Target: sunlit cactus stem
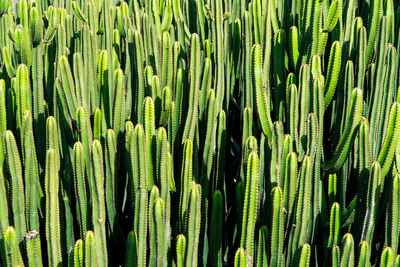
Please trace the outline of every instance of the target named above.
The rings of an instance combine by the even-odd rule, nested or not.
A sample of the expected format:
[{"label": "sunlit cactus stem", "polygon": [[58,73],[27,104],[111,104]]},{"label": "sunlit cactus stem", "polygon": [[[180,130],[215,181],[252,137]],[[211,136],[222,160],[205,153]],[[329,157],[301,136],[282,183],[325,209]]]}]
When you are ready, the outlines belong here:
[{"label": "sunlit cactus stem", "polygon": [[188,202],[188,206],[185,215],[185,230],[188,237],[188,241],[186,255],[186,266],[198,266],[198,253],[200,232],[201,222],[201,197],[202,195],[201,190],[202,190],[200,185],[193,182],[190,185]]},{"label": "sunlit cactus stem", "polygon": [[25,206],[24,185],[22,169],[19,153],[15,138],[11,131],[7,130],[4,135],[5,146],[7,161],[8,170],[10,175],[9,181],[11,190],[10,200],[12,206],[11,210],[12,212],[16,235],[16,239],[18,243],[22,240],[26,232],[27,226],[26,221]]},{"label": "sunlit cactus stem", "polygon": [[73,148],[73,156],[72,161],[74,172],[74,189],[75,195],[77,202],[77,214],[78,220],[80,227],[80,232],[82,236],[85,234],[88,229],[88,214],[87,191],[88,193],[87,184],[88,180],[86,174],[84,155],[84,151],[82,143],[76,142]]},{"label": "sunlit cactus stem", "polygon": [[98,140],[94,140],[91,146],[92,173],[90,179],[90,187],[91,195],[93,199],[92,208],[92,220],[94,228],[94,236],[98,261],[99,266],[108,266],[108,257],[106,237],[106,207],[105,200],[104,169],[103,152],[101,144]]},{"label": "sunlit cactus stem", "polygon": [[24,266],[24,265],[19,247],[19,242],[17,238],[17,234],[15,230],[11,225],[10,227],[8,227],[4,234],[5,250],[6,254],[6,261],[8,266]]},{"label": "sunlit cactus stem", "polygon": [[26,248],[28,259],[29,266],[32,266],[39,267],[43,266],[42,260],[41,245],[39,233],[38,231],[29,231],[25,236]]},{"label": "sunlit cactus stem", "polygon": [[49,266],[58,266],[62,262],[61,247],[61,242],[60,215],[59,206],[59,174],[57,158],[57,153],[55,149],[51,148],[47,150],[46,159],[46,173],[45,182],[46,204],[46,236],[48,249]]},{"label": "sunlit cactus stem", "polygon": [[71,253],[73,257],[73,263],[74,267],[79,267],[84,266],[84,247],[82,239],[80,239],[76,241],[73,252]]},{"label": "sunlit cactus stem", "polygon": [[245,250],[243,248],[239,248],[236,252],[235,254],[234,265],[236,267],[246,267],[247,265],[247,256]]},{"label": "sunlit cactus stem", "polygon": [[185,262],[186,244],[186,237],[182,234],[180,234],[177,238],[176,245],[177,263],[177,267],[183,267],[185,266]]},{"label": "sunlit cactus stem", "polygon": [[380,165],[378,162],[374,162],[371,167],[370,171],[368,188],[366,206],[366,212],[362,229],[361,240],[366,242],[370,245],[374,231],[376,222],[375,221],[379,199],[378,197],[379,195],[381,184],[380,185],[381,179],[382,174]]},{"label": "sunlit cactus stem", "polygon": [[257,153],[253,151],[250,154],[248,158],[245,199],[243,206],[243,220],[242,225],[241,246],[246,248],[247,253],[249,258],[253,258],[254,252],[254,245],[255,225],[258,212],[259,202],[258,204],[259,195],[258,197],[259,191],[259,161]]},{"label": "sunlit cactus stem", "polygon": [[94,266],[98,265],[98,261],[97,252],[95,245],[95,240],[94,233],[91,231],[89,231],[85,233],[84,242],[84,265],[87,266]]},{"label": "sunlit cactus stem", "polygon": [[243,267],[327,266],[342,267],[400,266],[399,244],[400,226],[400,90],[399,82],[400,4],[398,0],[90,0],[0,0],[0,265],[9,266],[103,267],[108,266],[192,267],[201,266],[222,267],[226,266]]}]

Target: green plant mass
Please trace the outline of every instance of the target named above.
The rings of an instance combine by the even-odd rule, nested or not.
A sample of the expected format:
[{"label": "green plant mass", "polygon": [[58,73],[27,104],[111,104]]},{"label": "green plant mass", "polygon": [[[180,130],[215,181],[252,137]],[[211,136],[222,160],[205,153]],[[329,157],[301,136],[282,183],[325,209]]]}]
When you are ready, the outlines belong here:
[{"label": "green plant mass", "polygon": [[18,0],[0,0],[0,266],[57,267],[285,267],[298,266],[345,267],[400,266],[400,62],[400,0]]}]

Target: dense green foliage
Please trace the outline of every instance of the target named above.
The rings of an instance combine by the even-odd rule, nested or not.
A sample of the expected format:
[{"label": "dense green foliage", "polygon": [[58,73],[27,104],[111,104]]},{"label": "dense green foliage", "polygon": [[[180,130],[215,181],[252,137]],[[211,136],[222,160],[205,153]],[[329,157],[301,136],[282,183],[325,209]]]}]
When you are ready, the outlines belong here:
[{"label": "dense green foliage", "polygon": [[20,0],[13,9],[13,0],[0,0],[0,266],[177,266],[233,266],[237,267],[332,266],[400,266],[400,88],[399,84],[400,4],[398,0],[82,0]]}]

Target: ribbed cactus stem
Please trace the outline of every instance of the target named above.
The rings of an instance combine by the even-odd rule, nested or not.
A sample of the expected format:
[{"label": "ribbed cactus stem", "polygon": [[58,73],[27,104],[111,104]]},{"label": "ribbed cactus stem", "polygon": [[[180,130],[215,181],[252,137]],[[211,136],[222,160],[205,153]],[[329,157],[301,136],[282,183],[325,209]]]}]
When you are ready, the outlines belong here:
[{"label": "ribbed cactus stem", "polygon": [[94,266],[98,265],[98,261],[97,252],[95,244],[95,240],[94,233],[91,231],[89,231],[85,233],[84,242],[84,260],[85,266]]},{"label": "ribbed cactus stem", "polygon": [[59,171],[57,159],[57,153],[55,149],[51,148],[47,150],[46,159],[45,191],[46,193],[46,235],[48,251],[49,263],[50,266],[58,266],[62,262],[61,247],[61,237],[59,201]]},{"label": "ribbed cactus stem", "polygon": [[6,260],[8,266],[24,266],[24,265],[19,247],[19,242],[17,238],[17,233],[13,227],[9,226],[5,232],[4,235],[4,241]]},{"label": "ribbed cactus stem", "polygon": [[239,248],[236,252],[235,254],[234,265],[236,267],[246,267],[247,265],[247,256],[245,250],[243,248]]},{"label": "ribbed cactus stem", "polygon": [[247,173],[245,194],[245,198],[243,206],[243,220],[242,224],[241,247],[244,247],[246,250],[249,258],[253,259],[254,255],[254,245],[255,225],[258,212],[259,202],[258,204],[259,195],[259,161],[257,153],[253,151],[250,154],[248,158]]},{"label": "ribbed cactus stem", "polygon": [[83,267],[84,265],[84,248],[83,241],[80,239],[76,241],[73,252],[73,266],[76,267]]},{"label": "ribbed cactus stem", "polygon": [[43,266],[42,260],[41,249],[41,245],[39,233],[38,231],[29,231],[25,236],[26,248],[28,259],[29,266],[34,266],[39,267]]},{"label": "ribbed cactus stem", "polygon": [[186,238],[183,234],[179,234],[177,238],[176,245],[177,265],[177,267],[181,267],[185,266],[185,262],[186,244]]},{"label": "ribbed cactus stem", "polygon": [[198,264],[198,253],[200,232],[201,222],[201,197],[202,195],[201,190],[202,190],[200,185],[193,182],[190,185],[189,193],[188,204],[187,210],[185,214],[185,223],[186,221],[185,230],[186,234],[188,237],[188,243],[186,253],[186,266],[192,266],[196,267]]},{"label": "ribbed cactus stem", "polygon": [[24,186],[23,176],[21,163],[15,138],[11,131],[7,130],[4,135],[6,153],[8,170],[10,175],[9,181],[11,189],[11,201],[13,218],[15,229],[17,244],[21,241],[26,232],[27,227],[26,220],[26,215],[25,213],[26,209],[25,205]]},{"label": "ribbed cactus stem", "polygon": [[73,157],[72,161],[74,174],[74,187],[75,195],[77,202],[77,214],[78,220],[80,227],[80,233],[82,236],[87,232],[88,228],[88,208],[89,210],[87,199],[88,194],[87,183],[88,179],[86,175],[85,163],[84,156],[84,151],[83,146],[81,142],[75,142],[73,149]]},{"label": "ribbed cactus stem", "polygon": [[107,266],[108,262],[108,257],[106,237],[106,207],[105,200],[104,169],[103,152],[101,144],[98,140],[94,140],[91,147],[92,173],[90,179],[90,188],[92,199],[92,221],[94,229],[95,242],[99,266]]}]

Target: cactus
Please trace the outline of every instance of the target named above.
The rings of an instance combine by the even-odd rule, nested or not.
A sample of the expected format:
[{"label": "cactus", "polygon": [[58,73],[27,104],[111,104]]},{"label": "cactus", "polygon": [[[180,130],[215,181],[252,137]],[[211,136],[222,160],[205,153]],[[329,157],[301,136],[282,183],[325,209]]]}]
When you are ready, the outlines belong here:
[{"label": "cactus", "polygon": [[29,110],[26,110],[23,115],[22,131],[24,143],[23,147],[24,159],[24,172],[26,190],[25,191],[25,196],[27,211],[26,209],[27,219],[27,225],[28,229],[35,230],[39,230],[39,214],[41,210],[41,201],[43,194],[39,178],[38,163],[36,155],[36,150],[34,136],[32,127],[33,127],[32,117]]},{"label": "cactus", "polygon": [[135,192],[139,189],[148,189],[148,179],[146,175],[147,171],[146,164],[147,166],[147,160],[144,159],[143,156],[145,153],[144,130],[142,125],[138,124],[135,128],[133,133],[131,136],[130,146],[130,150],[132,169],[133,173],[131,177],[133,179],[132,183],[134,192]]},{"label": "cactus", "polygon": [[236,267],[243,267],[247,266],[247,258],[245,250],[243,248],[239,248],[236,252],[235,254],[234,265]]},{"label": "cactus", "polygon": [[361,119],[362,107],[362,94],[361,90],[356,88],[352,93],[351,103],[349,113],[351,117],[348,122],[344,131],[333,158],[325,164],[324,169],[331,169],[334,171],[342,167],[349,151],[348,151],[351,146],[353,141],[355,137],[355,133],[357,132],[357,128]]},{"label": "cactus", "polygon": [[91,231],[89,231],[85,233],[84,242],[84,257],[85,266],[87,266],[98,265],[97,250],[96,252],[94,235],[95,234]]},{"label": "cactus", "polygon": [[[159,190],[157,186],[153,186],[152,190],[150,191],[150,195],[148,203],[148,210],[149,208],[148,215],[148,222],[149,226],[148,226],[150,234],[150,243],[149,241],[150,249],[150,255],[149,259],[150,265],[157,265],[158,253],[158,248],[157,246],[158,242],[156,241],[159,237],[157,231],[157,226],[155,220],[155,216],[157,215],[155,210],[155,206],[156,200],[161,197],[160,196]],[[161,241],[160,244],[161,246]]]},{"label": "cactus", "polygon": [[130,267],[137,266],[137,241],[136,232],[135,234],[132,230],[128,235],[127,240],[126,255],[125,264]]},{"label": "cactus", "polygon": [[222,240],[222,218],[223,212],[222,195],[220,191],[215,191],[213,196],[212,211],[211,222],[210,233],[211,231],[210,238],[210,246],[211,244],[210,253],[210,266],[222,266],[222,256],[221,252]]},{"label": "cactus", "polygon": [[0,265],[65,266],[338,266],[399,266],[398,246],[399,226],[398,209],[400,161],[399,64],[399,2],[392,0],[269,0],[157,0],[21,1],[0,0],[0,224]]},{"label": "cactus", "polygon": [[325,100],[325,109],[327,108],[330,103],[336,88],[339,76],[340,71],[341,59],[341,47],[340,42],[336,41],[332,46],[331,48],[328,66],[328,71],[324,89],[325,95],[324,102]]},{"label": "cactus", "polygon": [[94,229],[94,236],[96,249],[97,253],[98,263],[101,266],[107,266],[108,259],[106,233],[106,210],[104,187],[104,178],[103,159],[102,146],[98,140],[94,140],[91,146],[92,174],[91,172],[90,183],[91,196],[93,197],[92,210],[92,221]]},{"label": "cactus", "polygon": [[2,236],[5,232],[7,228],[7,225],[9,225],[9,217],[8,204],[7,193],[5,185],[5,179],[3,171],[3,170],[0,166],[0,195],[0,205],[5,205],[3,206],[8,208],[6,208],[1,210],[0,213],[0,223],[1,229],[0,227],[1,233]]},{"label": "cactus", "polygon": [[330,5],[328,15],[324,25],[323,31],[327,31],[330,32],[334,29],[339,18],[340,12],[340,11],[342,8],[342,4],[341,0],[334,0]]},{"label": "cactus", "polygon": [[17,233],[14,228],[11,226],[7,228],[8,229],[4,232],[5,252],[7,265],[12,266],[24,266],[20,250],[18,244]]},{"label": "cactus", "polygon": [[340,208],[339,204],[336,202],[332,205],[331,209],[330,224],[330,231],[328,244],[328,248],[331,248],[338,245],[340,236]]},{"label": "cactus", "polygon": [[370,253],[369,250],[369,246],[367,242],[365,241],[361,241],[358,248],[359,253],[358,266],[369,266],[369,257]]},{"label": "cactus", "polygon": [[184,141],[188,139],[194,140],[194,134],[198,117],[198,112],[197,108],[199,100],[199,89],[200,81],[199,77],[200,59],[200,43],[199,38],[197,34],[193,34],[191,38],[190,61],[190,93],[188,105],[189,110],[187,116],[183,134],[181,139]]},{"label": "cactus", "polygon": [[153,221],[155,229],[156,227],[157,239],[157,266],[165,266],[167,262],[167,253],[168,249],[167,245],[166,230],[168,230],[166,226],[166,209],[163,198],[159,198],[155,200],[155,202],[153,210]]},{"label": "cactus", "polygon": [[332,258],[331,256],[332,260],[331,265],[335,267],[339,267],[340,265],[340,248],[338,246],[334,245],[332,248]]},{"label": "cactus", "polygon": [[84,258],[83,252],[84,254],[83,245],[83,241],[80,239],[76,241],[73,252],[73,262],[74,266],[78,267],[79,266],[83,266],[84,262],[83,256]]},{"label": "cactus", "polygon": [[117,153],[117,138],[115,132],[111,129],[109,129],[106,134],[106,140],[105,163],[106,167],[105,176],[105,200],[107,208],[107,217],[110,228],[114,229],[117,237],[118,233],[119,223],[117,215],[117,211],[115,206],[118,201],[118,181],[116,175],[118,170]]},{"label": "cactus", "polygon": [[144,118],[143,122],[145,138],[145,145],[146,151],[145,153],[146,157],[146,161],[147,173],[146,173],[148,181],[148,189],[150,190],[154,184],[153,158],[153,154],[152,149],[153,139],[155,135],[155,116],[154,111],[155,113],[154,100],[150,97],[146,97],[143,104],[143,110]]},{"label": "cactus", "polygon": [[354,240],[352,235],[348,233],[349,234],[345,234],[342,241],[342,249],[341,266],[354,266]]},{"label": "cactus", "polygon": [[114,97],[113,101],[114,105],[113,110],[113,116],[112,120],[113,124],[113,128],[117,139],[118,141],[120,138],[120,133],[123,129],[125,121],[124,117],[125,115],[125,99],[123,83],[124,82],[123,78],[123,72],[121,69],[117,69],[114,73],[114,84],[115,82],[114,91]]},{"label": "cactus", "polygon": [[310,262],[310,253],[311,253],[310,249],[310,245],[306,243],[307,244],[304,244],[302,248],[300,260],[299,262],[299,266],[305,267],[309,266]]},{"label": "cactus", "polygon": [[256,95],[257,107],[262,127],[264,133],[270,141],[272,133],[272,123],[270,115],[270,108],[268,99],[265,91],[266,89],[263,83],[262,78],[262,68],[261,64],[262,64],[261,46],[255,44],[252,49],[252,80],[255,87]]},{"label": "cactus", "polygon": [[16,142],[14,135],[11,131],[8,130],[4,133],[5,147],[7,158],[7,163],[8,169],[10,176],[9,181],[11,188],[11,198],[12,212],[14,224],[16,229],[15,232],[15,236],[17,244],[21,241],[26,232],[26,222],[24,189],[24,185],[22,169],[21,163]]},{"label": "cactus", "polygon": [[292,215],[295,216],[295,221],[296,227],[292,228],[290,249],[293,254],[289,256],[289,259],[292,259],[292,257],[301,246],[304,242],[308,242],[307,237],[306,239],[307,232],[306,232],[311,208],[310,205],[309,200],[311,196],[311,173],[312,169],[310,157],[306,156],[303,160],[298,188],[299,188],[298,197],[299,201],[297,202],[296,213]]},{"label": "cactus", "polygon": [[394,261],[394,256],[393,251],[391,247],[386,247],[382,252],[381,257],[380,266],[392,266]]},{"label": "cactus", "polygon": [[399,183],[400,175],[396,174],[393,180],[391,188],[392,192],[390,200],[387,205],[388,205],[387,220],[386,218],[387,223],[386,228],[386,244],[390,246],[393,250],[393,251],[397,251],[398,245],[398,237],[400,229],[398,213],[399,205]]},{"label": "cactus", "polygon": [[259,231],[259,238],[257,252],[257,266],[263,266],[267,265],[269,261],[269,257],[268,257],[266,245],[268,244],[269,232],[267,226],[262,226]]},{"label": "cactus", "polygon": [[137,234],[137,257],[138,255],[137,261],[138,265],[142,265],[146,262],[147,252],[147,239],[148,217],[148,202],[149,202],[147,190],[145,189],[139,189],[136,195],[135,206],[135,212],[134,229]]},{"label": "cactus", "polygon": [[28,258],[29,267],[30,266],[43,266],[41,252],[41,247],[39,235],[39,232],[35,231],[30,231],[25,235],[26,247]]},{"label": "cactus", "polygon": [[46,155],[46,175],[45,179],[46,205],[46,234],[47,244],[49,251],[49,266],[57,266],[62,262],[61,247],[61,242],[60,238],[61,234],[59,210],[59,167],[57,152],[54,148],[48,148]]},{"label": "cactus", "polygon": [[188,236],[188,243],[186,253],[186,266],[198,266],[198,253],[201,222],[201,186],[193,182],[190,185],[187,209],[185,213],[185,228],[186,236]]},{"label": "cactus", "polygon": [[282,240],[283,236],[283,228],[282,217],[283,213],[282,202],[282,191],[280,187],[276,187],[272,190],[273,212],[272,222],[271,241],[271,253],[270,266],[279,266],[284,260],[281,253],[283,244]]},{"label": "cactus", "polygon": [[362,231],[361,240],[365,241],[369,244],[371,243],[372,235],[374,231],[376,214],[378,204],[379,200],[379,196],[381,184],[381,177],[382,173],[380,165],[378,162],[374,162],[371,167],[370,174],[369,182],[368,186],[367,199],[366,203],[367,207]]},{"label": "cactus", "polygon": [[249,258],[253,261],[254,245],[254,231],[256,219],[258,212],[258,207],[259,191],[258,187],[259,173],[259,161],[258,156],[256,152],[251,152],[248,158],[247,172],[246,181],[246,189],[244,202],[243,207],[242,236],[241,234],[241,246],[245,248],[247,252]]},{"label": "cactus", "polygon": [[382,175],[384,176],[388,173],[391,163],[393,159],[394,151],[399,139],[400,115],[399,109],[400,107],[399,103],[395,102],[392,106],[390,112],[389,120],[387,124],[388,128],[384,142],[381,150],[378,157],[378,161],[382,168]]},{"label": "cactus", "polygon": [[184,146],[183,157],[181,177],[180,198],[180,205],[179,214],[180,218],[182,224],[183,222],[184,216],[188,206],[189,190],[193,177],[193,142],[189,139],[185,142]]},{"label": "cactus", "polygon": [[186,265],[184,265],[185,260],[186,244],[186,238],[183,234],[179,234],[181,235],[178,235],[176,245],[177,264],[178,267],[182,267]]},{"label": "cactus", "polygon": [[82,236],[87,232],[88,228],[88,214],[87,191],[87,181],[88,181],[85,170],[84,151],[82,143],[81,144],[79,141],[74,144],[73,155],[74,180],[74,188],[75,194],[77,201],[77,213],[78,221],[80,225],[80,232]]}]

